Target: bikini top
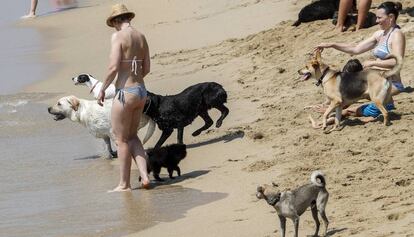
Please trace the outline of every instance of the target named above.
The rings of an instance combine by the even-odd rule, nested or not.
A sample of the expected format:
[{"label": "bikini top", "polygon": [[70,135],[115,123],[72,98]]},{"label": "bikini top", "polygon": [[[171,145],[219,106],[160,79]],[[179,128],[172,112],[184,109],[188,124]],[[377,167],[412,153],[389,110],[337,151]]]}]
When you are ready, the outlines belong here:
[{"label": "bikini top", "polygon": [[399,29],[400,28],[399,26],[395,26],[386,34],[388,35],[381,36],[380,40],[379,40],[377,45],[373,50],[373,55],[377,58],[381,59],[385,59],[387,56],[387,55],[391,53],[390,49],[389,51],[388,42],[390,37],[393,31],[397,28]]},{"label": "bikini top", "polygon": [[[140,59],[137,59],[137,56],[133,56],[135,57],[131,60],[121,60],[121,62],[131,62],[131,72],[134,72],[135,75],[137,75],[138,66],[138,62],[142,62],[141,63],[144,61]],[[140,69],[141,67],[141,65],[143,64],[140,64]]]}]

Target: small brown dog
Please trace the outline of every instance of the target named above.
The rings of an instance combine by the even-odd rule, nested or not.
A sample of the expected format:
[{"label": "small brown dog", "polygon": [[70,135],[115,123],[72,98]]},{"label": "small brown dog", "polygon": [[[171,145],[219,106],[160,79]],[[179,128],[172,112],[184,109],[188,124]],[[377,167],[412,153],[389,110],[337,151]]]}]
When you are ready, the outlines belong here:
[{"label": "small brown dog", "polygon": [[[269,185],[259,186],[256,193],[256,198],[266,200],[269,205],[273,206],[276,210],[280,220],[281,236],[285,237],[286,227],[286,218],[289,218],[293,220],[295,228],[295,237],[298,237],[299,219],[301,215],[305,212],[308,207],[311,207],[312,216],[316,224],[316,228],[314,236],[318,236],[320,225],[318,217],[318,211],[320,214],[325,226],[322,236],[326,235],[329,222],[325,213],[325,209],[328,201],[329,195],[325,187],[326,183],[324,175],[319,171],[314,171],[311,175],[311,183],[302,186],[292,191],[287,191],[279,192],[273,183],[273,186]],[[320,182],[316,181],[320,179]]]},{"label": "small brown dog", "polygon": [[398,89],[394,88],[389,77],[398,74],[402,67],[402,57],[390,54],[387,58],[394,58],[397,63],[391,70],[381,73],[381,71],[371,69],[358,72],[341,72],[332,69],[326,64],[321,61],[321,51],[317,50],[315,54],[304,68],[300,69],[298,73],[303,76],[302,80],[307,80],[310,78],[317,80],[317,86],[322,85],[326,96],[329,102],[329,106],[323,115],[322,128],[326,130],[327,124],[327,118],[332,111],[336,109],[335,123],[333,127],[329,132],[338,128],[341,120],[342,112],[342,108],[351,104],[361,99],[369,99],[374,102],[381,112],[384,118],[384,125],[389,125],[388,113],[383,104],[391,100],[391,96],[397,93]]}]

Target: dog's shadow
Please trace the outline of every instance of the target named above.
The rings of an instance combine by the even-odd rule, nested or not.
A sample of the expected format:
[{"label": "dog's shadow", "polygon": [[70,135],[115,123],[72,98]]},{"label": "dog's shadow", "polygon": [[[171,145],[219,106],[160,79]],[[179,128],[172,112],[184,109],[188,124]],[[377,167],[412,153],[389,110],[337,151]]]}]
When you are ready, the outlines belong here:
[{"label": "dog's shadow", "polygon": [[245,134],[244,131],[238,130],[237,131],[233,131],[219,137],[211,139],[206,141],[190,144],[187,145],[187,148],[194,148],[198,147],[215,143],[223,141],[226,143],[239,138],[243,138]]},{"label": "dog's shadow", "polygon": [[101,156],[99,155],[90,155],[92,156],[88,156],[79,158],[75,158],[74,160],[88,160],[101,159]]},{"label": "dog's shadow", "polygon": [[[350,127],[354,126],[358,126],[367,124],[368,123],[361,120],[357,117],[352,117],[354,118],[347,118],[344,120],[342,125],[345,126],[350,126]],[[393,112],[389,112],[389,121],[391,124],[392,126],[392,121],[395,120],[401,120],[401,115]],[[370,122],[383,122],[383,117],[384,116],[380,115],[374,120]]]},{"label": "dog's shadow", "polygon": [[151,186],[154,188],[158,186],[169,185],[171,185],[184,181],[184,180],[196,178],[206,174],[210,172],[209,170],[197,170],[187,173],[183,174],[180,176],[174,176],[174,179],[170,179],[168,176],[162,177],[165,180],[163,181],[156,181],[152,182]]},{"label": "dog's shadow", "polygon": [[349,228],[341,228],[339,229],[335,228],[331,230],[326,233],[326,237],[332,236],[337,233],[347,230]]},{"label": "dog's shadow", "polygon": [[[334,229],[327,232],[325,236],[326,237],[332,236],[337,233],[341,232],[345,230],[347,230],[347,228],[335,229],[334,227]],[[305,235],[308,237],[314,237],[314,235]],[[323,237],[319,235],[318,235],[318,237]]]},{"label": "dog's shadow", "polygon": [[406,93],[410,93],[414,92],[414,88],[410,86],[406,86],[408,87],[405,87],[403,92]]}]

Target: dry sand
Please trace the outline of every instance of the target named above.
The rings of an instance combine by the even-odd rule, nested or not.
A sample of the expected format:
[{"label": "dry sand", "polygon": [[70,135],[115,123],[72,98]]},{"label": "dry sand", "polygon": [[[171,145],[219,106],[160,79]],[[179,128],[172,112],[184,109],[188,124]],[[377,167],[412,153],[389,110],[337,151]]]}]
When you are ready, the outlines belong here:
[{"label": "dry sand", "polygon": [[[226,198],[189,210],[184,219],[160,224],[130,236],[278,236],[278,221],[275,213],[265,202],[256,200],[254,195],[257,184],[276,182],[284,189],[296,187],[307,182],[312,171],[319,169],[326,173],[330,198],[326,212],[330,222],[329,233],[333,236],[414,236],[414,175],[413,133],[410,127],[414,118],[414,100],[411,94],[401,94],[395,97],[397,109],[392,116],[392,126],[384,127],[380,121],[363,125],[356,119],[347,120],[344,130],[326,135],[319,130],[311,129],[307,116],[316,113],[302,109],[306,106],[324,101],[321,89],[310,82],[299,82],[297,73],[316,44],[329,41],[357,42],[371,35],[378,27],[355,32],[336,33],[330,20],[303,24],[297,28],[291,27],[297,11],[310,1],[301,0],[292,2],[286,1],[235,0],[133,1],[122,1],[138,13],[134,24],[148,36],[153,56],[152,72],[146,79],[148,89],[161,94],[173,94],[194,83],[205,81],[216,81],[224,85],[229,95],[228,106],[231,112],[220,129],[212,129],[196,138],[191,137],[190,133],[202,124],[198,119],[186,129],[184,140],[190,145],[188,157],[181,165],[183,172],[199,171],[203,174],[178,184],[207,192],[227,193]],[[49,60],[61,63],[59,70],[50,78],[29,87],[27,91],[41,92],[48,91],[88,97],[87,90],[73,86],[69,78],[81,72],[88,72],[100,78],[104,75],[111,31],[104,23],[111,1],[107,1],[89,8],[82,8],[52,16],[39,18],[27,23],[45,30],[45,38],[50,46],[45,52]],[[414,60],[414,21],[407,15],[401,15],[399,21],[407,39],[405,65],[401,74],[405,85],[414,86],[412,65]],[[339,68],[351,57],[333,50],[324,50],[323,59]],[[313,233],[314,224],[309,211],[301,217],[300,236]],[[414,0],[402,1],[404,7],[414,7]],[[288,222],[288,235],[292,236],[292,224]],[[154,145],[159,132],[149,142]],[[370,57],[368,53],[357,57],[363,59]],[[168,141],[175,142],[175,133]],[[216,111],[211,115],[218,118]]]}]

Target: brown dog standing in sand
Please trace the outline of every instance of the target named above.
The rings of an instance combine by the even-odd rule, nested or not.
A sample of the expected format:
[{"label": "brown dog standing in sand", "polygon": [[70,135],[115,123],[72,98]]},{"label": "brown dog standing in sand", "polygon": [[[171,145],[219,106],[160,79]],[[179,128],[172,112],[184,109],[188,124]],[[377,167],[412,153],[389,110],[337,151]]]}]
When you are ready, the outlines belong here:
[{"label": "brown dog standing in sand", "polygon": [[402,67],[402,57],[390,54],[387,58],[394,58],[397,62],[395,66],[390,70],[383,73],[377,70],[366,70],[358,72],[341,73],[340,71],[333,70],[326,64],[321,61],[321,51],[317,50],[314,55],[304,68],[300,69],[298,73],[303,76],[302,80],[307,80],[310,78],[317,80],[317,86],[322,85],[325,94],[329,103],[329,106],[323,115],[322,128],[326,130],[327,124],[327,119],[330,113],[336,108],[335,124],[329,132],[338,128],[341,120],[342,112],[342,108],[351,104],[360,99],[371,99],[380,110],[384,118],[384,125],[388,125],[389,123],[388,113],[384,106],[385,103],[391,100],[393,86],[391,82],[388,78],[398,73]]}]

